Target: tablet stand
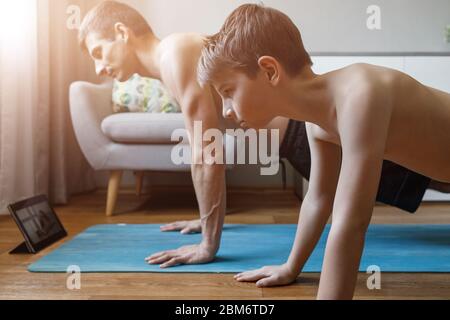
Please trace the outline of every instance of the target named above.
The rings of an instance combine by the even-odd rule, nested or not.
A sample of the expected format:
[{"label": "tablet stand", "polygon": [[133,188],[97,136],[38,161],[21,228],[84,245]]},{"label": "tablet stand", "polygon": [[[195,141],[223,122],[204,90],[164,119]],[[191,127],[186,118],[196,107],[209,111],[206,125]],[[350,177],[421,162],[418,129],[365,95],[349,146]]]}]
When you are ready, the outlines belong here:
[{"label": "tablet stand", "polygon": [[26,244],[26,242],[22,242],[21,244],[9,252],[9,254],[31,254],[31,253]]}]

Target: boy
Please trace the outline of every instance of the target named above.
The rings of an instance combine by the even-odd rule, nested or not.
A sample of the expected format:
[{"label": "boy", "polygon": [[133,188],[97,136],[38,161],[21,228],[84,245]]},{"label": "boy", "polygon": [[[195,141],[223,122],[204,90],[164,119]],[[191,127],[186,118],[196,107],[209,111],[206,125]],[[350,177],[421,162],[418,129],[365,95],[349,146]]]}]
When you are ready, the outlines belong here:
[{"label": "boy", "polygon": [[237,281],[256,281],[259,286],[284,285],[293,282],[301,271],[317,242],[331,213],[333,221],[327,243],[318,294],[318,299],[350,299],[353,295],[367,228],[370,222],[384,158],[441,182],[450,183],[450,94],[423,85],[401,72],[365,64],[358,64],[320,76],[312,72],[310,58],[303,46],[300,32],[286,15],[276,10],[258,5],[249,4],[239,7],[227,19],[219,33],[208,38],[199,63],[198,75],[200,84],[212,84],[221,96],[227,117],[245,127],[262,128],[273,118],[279,116],[306,122],[312,161],[309,191],[302,205],[296,238],[290,257],[284,265],[268,267],[236,275]]}]

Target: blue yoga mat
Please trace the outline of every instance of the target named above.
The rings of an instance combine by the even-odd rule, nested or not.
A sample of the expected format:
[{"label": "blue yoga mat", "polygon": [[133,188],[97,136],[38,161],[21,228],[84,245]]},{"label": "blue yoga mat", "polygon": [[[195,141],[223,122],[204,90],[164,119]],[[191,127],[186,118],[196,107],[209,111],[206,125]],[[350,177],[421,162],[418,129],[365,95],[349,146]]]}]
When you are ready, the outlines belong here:
[{"label": "blue yoga mat", "polygon": [[[157,266],[147,264],[143,259],[153,253],[199,242],[202,235],[182,235],[178,233],[161,233],[158,225],[98,225],[88,229],[30,266],[29,272],[67,272],[68,266],[78,265],[82,272],[168,272],[201,273],[234,273],[257,268],[267,265],[275,265],[284,263],[289,255],[296,230],[296,225],[226,225],[223,232],[221,248],[214,263],[199,265],[185,265],[167,269],[161,269]],[[450,272],[450,225],[371,225],[367,234],[366,245],[359,271],[365,272],[370,265],[379,266],[382,272]],[[330,226],[327,226],[315,250],[305,266],[303,272],[320,272],[322,264],[326,241]]]}]

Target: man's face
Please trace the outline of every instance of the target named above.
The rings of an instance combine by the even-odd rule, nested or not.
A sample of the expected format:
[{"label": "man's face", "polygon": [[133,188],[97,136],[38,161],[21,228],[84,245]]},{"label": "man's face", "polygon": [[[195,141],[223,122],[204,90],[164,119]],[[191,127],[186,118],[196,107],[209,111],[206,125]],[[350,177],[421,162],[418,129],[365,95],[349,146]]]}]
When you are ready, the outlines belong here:
[{"label": "man's face", "polygon": [[86,46],[89,53],[95,64],[95,69],[98,76],[106,76],[117,79],[119,81],[127,81],[132,75],[138,71],[139,63],[136,56],[131,48],[127,44],[126,42],[120,39],[112,40],[108,40],[100,36],[99,34],[90,32],[86,38]]},{"label": "man's face", "polygon": [[222,98],[223,106],[223,116],[233,120],[244,128],[249,128],[260,129],[265,127],[275,116],[271,108],[276,104],[272,94],[274,89],[269,83],[263,72],[259,71],[255,79],[249,78],[245,73],[234,70],[224,70],[217,78],[212,81],[214,87]]}]

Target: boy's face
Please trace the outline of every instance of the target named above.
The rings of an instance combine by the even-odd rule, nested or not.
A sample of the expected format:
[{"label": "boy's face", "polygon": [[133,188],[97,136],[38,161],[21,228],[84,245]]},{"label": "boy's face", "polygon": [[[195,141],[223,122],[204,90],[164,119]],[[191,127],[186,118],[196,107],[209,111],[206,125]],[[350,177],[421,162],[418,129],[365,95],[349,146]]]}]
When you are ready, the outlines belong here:
[{"label": "boy's face", "polygon": [[265,127],[275,116],[271,108],[275,103],[273,93],[274,88],[268,82],[266,76],[263,72],[259,71],[255,79],[248,77],[245,73],[232,69],[221,72],[212,82],[213,86],[222,98],[223,106],[223,116],[233,120],[244,128],[249,128],[260,129]]},{"label": "boy's face", "polygon": [[139,62],[134,52],[126,42],[118,38],[114,40],[108,40],[100,36],[99,34],[90,32],[86,38],[86,46],[90,56],[94,60],[96,73],[100,76],[106,76],[117,79],[119,81],[127,81],[132,75],[138,71]]}]

